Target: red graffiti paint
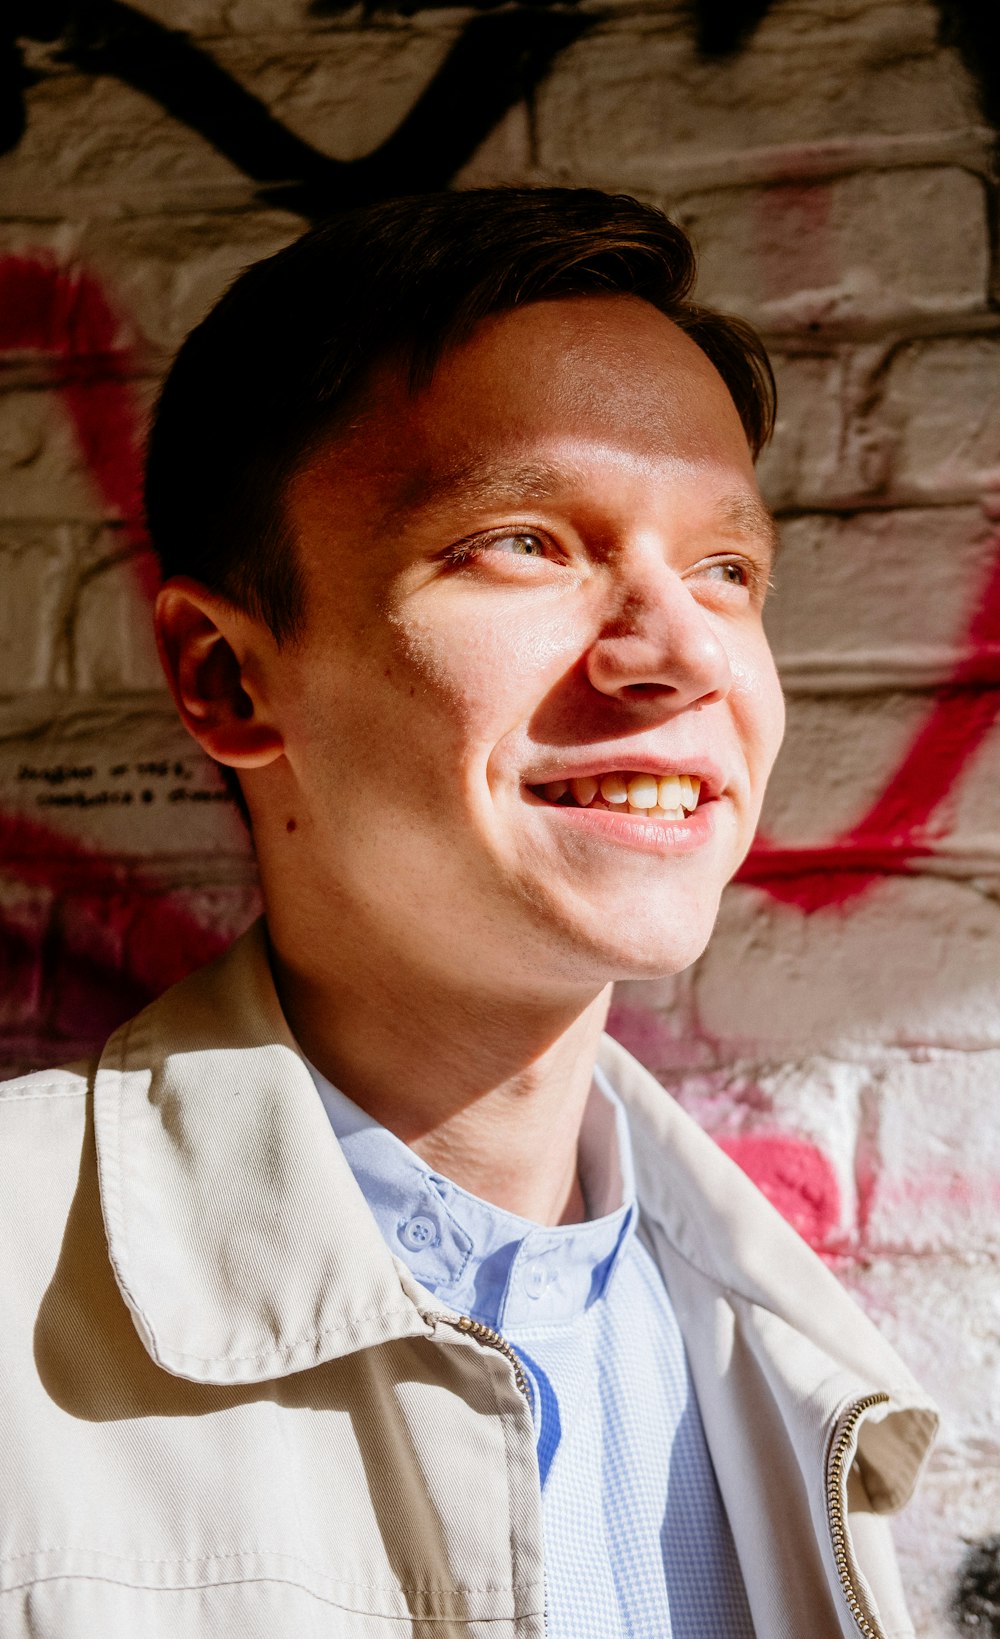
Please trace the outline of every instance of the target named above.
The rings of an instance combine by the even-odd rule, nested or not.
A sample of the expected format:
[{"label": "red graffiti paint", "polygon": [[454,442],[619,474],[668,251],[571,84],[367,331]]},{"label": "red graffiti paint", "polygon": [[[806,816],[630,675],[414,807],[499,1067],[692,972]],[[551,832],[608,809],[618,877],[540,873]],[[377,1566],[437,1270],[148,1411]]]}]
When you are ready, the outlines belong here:
[{"label": "red graffiti paint", "polygon": [[825,845],[803,849],[780,845],[760,835],[737,879],[762,888],[778,900],[808,912],[828,906],[841,906],[863,893],[887,874],[911,871],[920,860],[933,854],[940,833],[931,825],[935,814],[952,791],[963,769],[980,747],[1000,714],[1000,536],[997,532],[996,551],[963,642],[966,656],[934,697],[930,709],[879,797],[857,824]]},{"label": "red graffiti paint", "polygon": [[198,966],[220,954],[229,941],[216,930],[205,926],[170,894],[138,872],[44,826],[0,814],[0,854],[6,873],[25,885],[55,888],[51,914],[27,932],[10,911],[0,907],[0,972],[38,969],[44,987],[38,1023],[66,1040],[98,1042],[118,1024]]},{"label": "red graffiti paint", "polygon": [[0,353],[34,352],[50,356],[55,368],[55,382],[74,429],[76,441],[103,501],[123,522],[127,541],[138,549],[135,569],[144,590],[151,594],[156,587],[156,573],[142,520],[142,423],[131,384],[135,363],[128,331],[95,277],[80,269],[63,270],[48,258],[11,255],[0,258]]},{"label": "red graffiti paint", "polygon": [[[226,941],[142,876],[46,827],[0,814],[0,855],[5,873],[23,883],[71,889],[65,898],[57,898],[43,927],[26,932],[10,911],[0,911],[0,968],[9,975],[19,970],[41,974],[34,988],[39,1014],[36,1027],[58,1038],[93,1042],[194,968],[220,952]],[[132,385],[135,361],[129,330],[95,277],[81,269],[62,269],[46,256],[0,257],[0,354],[34,353],[47,356],[79,448],[103,503],[121,520],[126,541],[138,549],[133,563],[142,589],[151,595],[158,579],[141,517],[141,422]]]},{"label": "red graffiti paint", "polygon": [[803,292],[818,292],[821,303],[827,300],[822,294],[836,281],[833,271],[836,253],[830,230],[831,191],[828,185],[793,182],[785,182],[765,187],[756,198],[757,227],[755,241],[761,280],[766,298],[772,301],[793,298],[800,304]]},{"label": "red graffiti paint", "polygon": [[807,1141],[781,1133],[730,1136],[717,1138],[719,1145],[745,1172],[798,1233],[814,1248],[828,1248],[838,1237],[841,1208],[839,1187],[832,1163],[820,1149]]}]

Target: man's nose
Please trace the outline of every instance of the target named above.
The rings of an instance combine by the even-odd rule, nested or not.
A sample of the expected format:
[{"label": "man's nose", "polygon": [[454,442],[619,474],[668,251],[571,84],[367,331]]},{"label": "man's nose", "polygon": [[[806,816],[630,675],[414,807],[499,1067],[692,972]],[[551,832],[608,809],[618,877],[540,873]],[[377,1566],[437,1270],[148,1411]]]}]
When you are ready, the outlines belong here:
[{"label": "man's nose", "polygon": [[684,579],[661,559],[633,567],[587,658],[587,675],[594,689],[625,701],[653,700],[677,710],[694,705],[702,706],[726,697],[733,683],[727,652],[711,620]]}]

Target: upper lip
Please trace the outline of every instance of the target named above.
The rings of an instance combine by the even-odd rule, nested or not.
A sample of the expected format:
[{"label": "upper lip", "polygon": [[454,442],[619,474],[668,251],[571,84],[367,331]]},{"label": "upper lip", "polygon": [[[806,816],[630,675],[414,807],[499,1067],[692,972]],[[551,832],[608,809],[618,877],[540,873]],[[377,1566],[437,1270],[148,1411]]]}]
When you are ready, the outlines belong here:
[{"label": "upper lip", "polygon": [[693,755],[689,758],[643,753],[633,750],[624,750],[619,754],[612,752],[571,763],[566,763],[537,775],[529,775],[524,782],[533,788],[559,782],[589,777],[599,779],[610,772],[647,773],[660,778],[687,775],[701,780],[701,801],[719,798],[725,786],[725,779],[719,766],[708,758]]}]

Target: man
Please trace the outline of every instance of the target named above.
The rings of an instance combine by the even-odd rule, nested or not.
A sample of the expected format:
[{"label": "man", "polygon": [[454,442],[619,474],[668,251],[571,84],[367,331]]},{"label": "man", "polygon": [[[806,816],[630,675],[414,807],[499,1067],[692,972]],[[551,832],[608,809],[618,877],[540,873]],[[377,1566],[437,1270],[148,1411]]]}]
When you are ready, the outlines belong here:
[{"label": "man", "polygon": [[239,785],[259,864],[266,916],[222,961],[179,986],[110,1039],[95,1065],[11,1083],[2,1102],[11,1205],[4,1243],[16,1281],[6,1307],[6,1636],[505,1636],[509,1639],[811,1639],[910,1634],[886,1520],[908,1497],[934,1429],[934,1409],[821,1264],[645,1071],[602,1033],[612,981],[678,972],[704,949],[723,887],[747,852],[783,727],[782,699],[761,623],[775,534],[752,470],[772,417],[770,371],[752,332],[693,305],[691,247],[656,210],[593,192],[509,190],[403,200],[344,215],[244,275],[186,343],[164,388],[151,439],[147,508],[165,575],[156,621],[165,670],[184,724]]}]

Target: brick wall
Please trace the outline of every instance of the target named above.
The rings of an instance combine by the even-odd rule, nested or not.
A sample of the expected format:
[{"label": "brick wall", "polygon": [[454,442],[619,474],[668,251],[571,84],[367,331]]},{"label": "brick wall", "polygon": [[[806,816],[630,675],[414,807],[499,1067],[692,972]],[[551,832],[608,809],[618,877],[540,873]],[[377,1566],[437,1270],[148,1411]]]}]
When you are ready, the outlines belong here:
[{"label": "brick wall", "polygon": [[243,927],[257,904],[245,837],[213,774],[174,722],[148,633],[150,574],[135,502],[143,412],[168,354],[239,267],[285,242],[340,199],[454,181],[559,181],[626,189],[668,206],[701,247],[703,297],[753,318],[770,340],[779,378],[781,419],[761,474],[785,541],[769,618],[789,697],[789,729],[757,849],[725,900],[717,936],[701,963],[674,981],[621,990],[614,1025],[843,1275],[944,1407],[944,1436],[920,1498],[898,1532],[921,1639],[959,1632],[952,1607],[969,1544],[981,1544],[964,1610],[1000,1634],[1000,1609],[981,1604],[1000,1520],[1000,1113],[1000,862],[996,786],[1000,763],[1000,534],[1000,400],[989,97],[943,26],[975,8],[916,0],[772,0],[708,52],[738,8],[652,0],[501,11],[342,9],[328,0],[144,0],[144,9],[67,6],[59,39],[24,38],[23,129],[11,118],[0,184],[0,1058],[11,1067],[70,1057]]}]

